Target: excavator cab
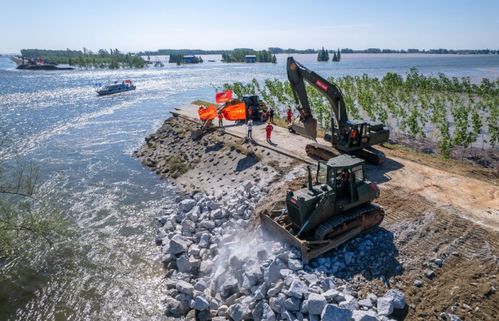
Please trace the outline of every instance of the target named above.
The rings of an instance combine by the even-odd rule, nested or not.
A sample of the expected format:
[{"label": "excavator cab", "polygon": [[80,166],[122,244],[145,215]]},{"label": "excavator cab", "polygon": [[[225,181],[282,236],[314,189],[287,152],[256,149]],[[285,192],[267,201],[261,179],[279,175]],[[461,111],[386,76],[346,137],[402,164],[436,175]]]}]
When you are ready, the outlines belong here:
[{"label": "excavator cab", "polygon": [[354,121],[350,120],[343,124],[342,125],[340,131],[339,129],[340,135],[338,145],[344,146],[344,148],[349,150],[357,148],[363,148],[369,144],[370,128],[370,124],[366,122],[362,121]]}]

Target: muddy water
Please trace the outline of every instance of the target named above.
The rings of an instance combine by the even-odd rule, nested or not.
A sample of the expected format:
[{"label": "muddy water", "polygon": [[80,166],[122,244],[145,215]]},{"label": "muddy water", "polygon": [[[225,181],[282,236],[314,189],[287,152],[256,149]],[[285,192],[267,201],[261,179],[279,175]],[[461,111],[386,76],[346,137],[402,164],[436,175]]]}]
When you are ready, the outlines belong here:
[{"label": "muddy water", "polygon": [[[10,144],[1,151],[3,156],[9,158],[15,151],[40,166],[43,177],[41,192],[55,200],[73,222],[75,238],[47,256],[39,253],[40,260],[0,262],[0,320],[163,320],[161,279],[163,275],[154,243],[155,230],[153,219],[162,209],[174,206],[175,192],[168,183],[160,180],[130,157],[131,152],[139,146],[146,134],[157,128],[175,106],[197,99],[212,100],[213,86],[228,81],[248,81],[252,79],[276,78],[285,79],[285,56],[278,56],[278,65],[264,64],[223,64],[219,62],[180,67],[169,65],[162,69],[105,71],[32,72],[14,70],[8,60],[0,56],[0,129],[10,140]],[[444,72],[451,76],[469,76],[473,79],[499,77],[499,57],[481,56],[345,55],[341,64],[318,64],[314,55],[296,58],[323,75],[363,74],[382,75],[388,71],[405,72],[414,65],[425,73]],[[137,84],[137,91],[110,97],[95,97],[94,83],[132,78]]]}]

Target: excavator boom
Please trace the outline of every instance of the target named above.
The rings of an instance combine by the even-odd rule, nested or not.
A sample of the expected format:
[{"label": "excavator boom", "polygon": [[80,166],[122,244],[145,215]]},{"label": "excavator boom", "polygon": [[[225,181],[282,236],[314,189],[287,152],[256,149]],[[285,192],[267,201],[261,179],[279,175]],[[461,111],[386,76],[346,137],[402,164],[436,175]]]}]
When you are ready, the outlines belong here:
[{"label": "excavator boom", "polygon": [[[348,117],[345,109],[345,105],[341,91],[335,84],[331,83],[322,77],[299,63],[292,57],[288,57],[287,62],[287,73],[295,100],[299,106],[300,117],[305,129],[305,135],[315,138],[317,130],[317,122],[312,114],[304,81],[306,81],[320,92],[323,93],[332,106],[332,110],[338,124],[348,121]],[[331,128],[335,127],[333,123]]]}]

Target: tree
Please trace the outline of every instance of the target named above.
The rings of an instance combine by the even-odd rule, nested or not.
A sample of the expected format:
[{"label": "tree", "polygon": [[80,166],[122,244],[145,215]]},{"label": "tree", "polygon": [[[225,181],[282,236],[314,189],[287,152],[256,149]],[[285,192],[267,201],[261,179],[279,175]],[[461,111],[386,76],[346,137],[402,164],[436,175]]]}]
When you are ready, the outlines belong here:
[{"label": "tree", "polygon": [[328,51],[324,49],[324,47],[322,47],[322,49],[318,52],[317,61],[321,61],[325,62],[329,61],[329,55]]},{"label": "tree", "polygon": [[19,256],[25,256],[34,247],[49,247],[59,240],[69,237],[68,220],[64,217],[63,213],[54,206],[43,196],[38,191],[39,170],[33,163],[24,161],[19,158],[13,161],[7,157],[8,153],[3,149],[6,145],[6,141],[1,139],[0,144],[0,258],[13,258]]}]

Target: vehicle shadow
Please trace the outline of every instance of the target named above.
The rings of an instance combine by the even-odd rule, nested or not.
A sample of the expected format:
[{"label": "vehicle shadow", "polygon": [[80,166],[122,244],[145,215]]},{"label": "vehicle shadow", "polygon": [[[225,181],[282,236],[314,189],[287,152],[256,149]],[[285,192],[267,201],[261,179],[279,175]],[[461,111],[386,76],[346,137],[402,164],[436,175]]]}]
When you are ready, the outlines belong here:
[{"label": "vehicle shadow", "polygon": [[366,163],[366,169],[367,175],[369,180],[374,182],[378,184],[390,181],[391,177],[389,173],[400,169],[404,167],[404,165],[390,158],[386,158],[381,165],[374,165]]}]

